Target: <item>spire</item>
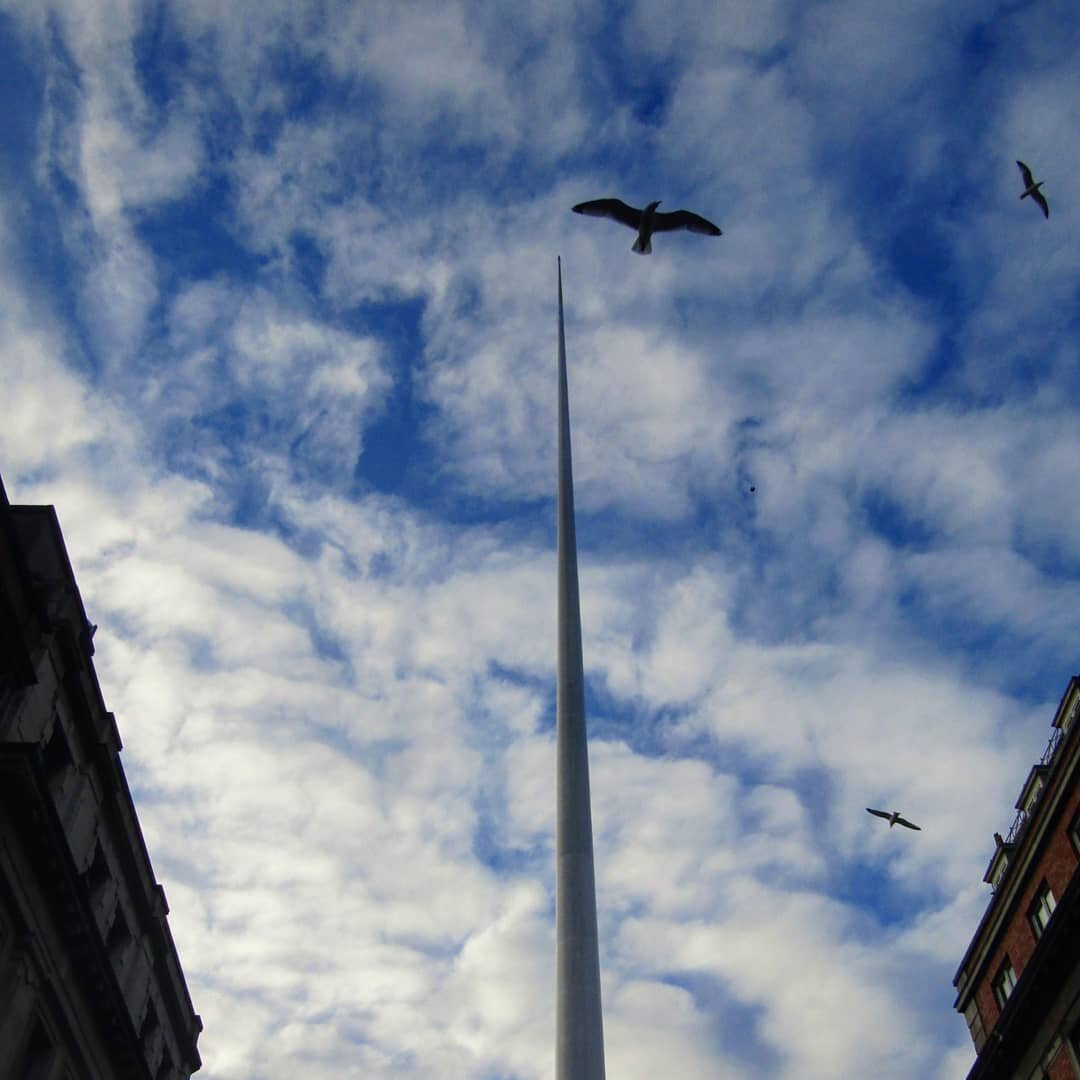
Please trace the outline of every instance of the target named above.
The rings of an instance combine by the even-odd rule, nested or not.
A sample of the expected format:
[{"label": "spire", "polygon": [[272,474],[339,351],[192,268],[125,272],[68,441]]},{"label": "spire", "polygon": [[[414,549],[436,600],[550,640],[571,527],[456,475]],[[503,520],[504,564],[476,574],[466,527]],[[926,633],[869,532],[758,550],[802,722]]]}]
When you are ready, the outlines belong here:
[{"label": "spire", "polygon": [[556,890],[556,965],[557,969],[556,1080],[604,1080],[603,1038],[584,687],[563,308],[561,257],[558,263],[558,396],[557,573],[558,584]]}]

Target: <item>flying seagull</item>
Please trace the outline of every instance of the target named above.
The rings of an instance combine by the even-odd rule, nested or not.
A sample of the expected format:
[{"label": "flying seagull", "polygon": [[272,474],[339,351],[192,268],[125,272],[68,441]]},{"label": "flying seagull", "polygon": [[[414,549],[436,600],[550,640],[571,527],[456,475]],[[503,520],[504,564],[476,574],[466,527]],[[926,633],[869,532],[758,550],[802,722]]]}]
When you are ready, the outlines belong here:
[{"label": "flying seagull", "polygon": [[631,250],[641,254],[652,253],[651,238],[654,232],[671,231],[684,229],[697,233],[714,236],[721,235],[721,229],[697,214],[684,210],[672,212],[657,212],[660,200],[649,203],[642,211],[630,206],[618,199],[610,198],[582,202],[572,208],[574,212],[596,217],[609,217],[638,231],[638,236]]},{"label": "flying seagull", "polygon": [[1040,206],[1045,218],[1049,217],[1049,210],[1046,198],[1039,190],[1044,182],[1035,182],[1030,168],[1023,162],[1018,160],[1017,164],[1021,172],[1025,189],[1020,199],[1030,196]]},{"label": "flying seagull", "polygon": [[870,808],[866,808],[869,813],[889,821],[890,830],[895,824],[899,824],[913,830],[921,831],[921,827],[912,823],[901,816],[899,811],[889,812]]}]

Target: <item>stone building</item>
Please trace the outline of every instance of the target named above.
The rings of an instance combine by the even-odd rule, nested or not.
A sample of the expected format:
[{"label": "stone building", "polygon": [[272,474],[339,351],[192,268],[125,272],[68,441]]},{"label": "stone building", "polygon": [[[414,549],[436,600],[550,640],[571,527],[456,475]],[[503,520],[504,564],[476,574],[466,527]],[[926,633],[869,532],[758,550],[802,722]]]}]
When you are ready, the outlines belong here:
[{"label": "stone building", "polygon": [[192,1004],[167,921],[168,907],[162,886],[156,882],[120,757],[121,743],[116,721],[103,702],[92,659],[94,628],[87,620],[54,509],[49,506],[12,506],[0,481],[0,1076],[32,1080],[181,1080],[201,1068],[197,1042],[202,1023]]},{"label": "stone building", "polygon": [[993,888],[992,897],[953,981],[958,991],[955,1008],[965,1016],[978,1056],[967,1080],[1078,1080],[1080,1074],[1080,848],[1080,677],[1073,676],[1057,710],[1046,752],[1028,775],[1016,804],[1016,815],[1006,838],[995,833],[995,849],[984,879]]}]

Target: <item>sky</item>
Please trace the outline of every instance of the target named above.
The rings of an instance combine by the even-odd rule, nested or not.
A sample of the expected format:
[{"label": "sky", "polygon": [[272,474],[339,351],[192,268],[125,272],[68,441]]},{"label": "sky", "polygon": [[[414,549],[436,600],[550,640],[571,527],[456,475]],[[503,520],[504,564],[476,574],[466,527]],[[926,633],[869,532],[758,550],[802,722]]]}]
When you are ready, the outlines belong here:
[{"label": "sky", "polygon": [[[1079,660],[1080,504],[1072,497],[1080,451],[1080,23],[1071,0],[570,3],[0,0],[0,472],[12,502],[55,504],[95,637],[95,660],[196,1011],[206,1080],[412,1077],[529,1080],[553,1075],[556,255],[562,255],[575,468],[607,1071],[619,1079],[963,1078],[975,1056],[950,983],[990,894],[981,877]],[[629,229],[569,209],[598,196],[695,210],[721,226],[723,237],[663,233],[642,258]],[[1019,157],[1044,181],[1051,217],[1020,196]],[[890,830],[864,807],[898,808],[924,831]]]}]

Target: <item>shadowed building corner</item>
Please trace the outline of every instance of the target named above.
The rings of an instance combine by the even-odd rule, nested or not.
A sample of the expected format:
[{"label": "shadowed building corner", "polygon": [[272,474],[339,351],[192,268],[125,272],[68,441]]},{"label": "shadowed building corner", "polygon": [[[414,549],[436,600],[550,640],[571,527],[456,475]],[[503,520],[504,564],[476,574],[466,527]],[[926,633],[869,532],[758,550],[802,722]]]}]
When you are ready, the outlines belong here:
[{"label": "shadowed building corner", "polygon": [[11,505],[0,481],[0,1077],[185,1080],[202,1066],[197,1045],[203,1022],[194,1010],[169,927],[166,893],[156,880],[120,758],[121,742],[115,718],[105,707],[92,660],[95,627],[88,621],[53,506]]}]

